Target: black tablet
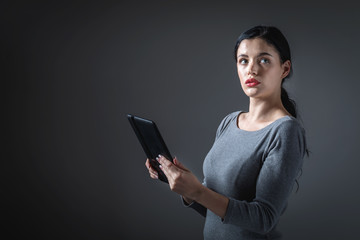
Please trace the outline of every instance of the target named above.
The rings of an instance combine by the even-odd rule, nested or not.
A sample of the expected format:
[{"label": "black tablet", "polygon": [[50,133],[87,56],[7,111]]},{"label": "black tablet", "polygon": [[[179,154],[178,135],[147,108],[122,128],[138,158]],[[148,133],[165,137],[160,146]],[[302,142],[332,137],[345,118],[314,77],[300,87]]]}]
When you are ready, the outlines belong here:
[{"label": "black tablet", "polygon": [[159,163],[157,162],[156,157],[160,154],[172,161],[173,159],[159,131],[154,121],[137,116],[128,113],[127,117],[145,153],[147,157],[150,161],[151,166],[158,172],[158,176],[161,181],[168,183],[168,181],[165,175],[159,167]]}]

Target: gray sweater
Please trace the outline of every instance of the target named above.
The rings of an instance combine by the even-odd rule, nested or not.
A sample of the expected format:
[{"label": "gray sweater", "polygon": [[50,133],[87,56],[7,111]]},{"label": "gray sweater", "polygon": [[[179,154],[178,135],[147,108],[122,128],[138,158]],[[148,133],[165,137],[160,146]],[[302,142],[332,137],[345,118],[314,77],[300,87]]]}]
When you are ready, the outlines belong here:
[{"label": "gray sweater", "polygon": [[221,122],[216,133],[216,138],[212,147],[205,159],[203,165],[204,180],[203,185],[229,198],[229,202],[224,220],[196,202],[186,206],[193,208],[206,218],[204,229],[204,239],[228,240],[237,239],[281,239],[281,234],[275,230],[279,218],[286,208],[288,199],[303,163],[306,147],[304,130],[296,119],[288,116],[280,118],[269,125],[257,131],[247,131],[237,128],[237,118],[240,111],[227,115]]}]

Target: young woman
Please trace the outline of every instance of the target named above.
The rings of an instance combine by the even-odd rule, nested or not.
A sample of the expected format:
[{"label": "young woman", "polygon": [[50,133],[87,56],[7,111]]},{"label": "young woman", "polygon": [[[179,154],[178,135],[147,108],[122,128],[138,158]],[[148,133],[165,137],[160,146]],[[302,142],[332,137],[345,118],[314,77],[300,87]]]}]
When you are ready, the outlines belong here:
[{"label": "young woman", "polygon": [[[297,118],[295,104],[288,96],[282,85],[292,71],[290,50],[287,40],[276,27],[257,26],[242,33],[236,42],[235,53],[238,74],[243,91],[249,98],[249,108],[247,112],[239,111],[231,113],[222,120],[217,130],[214,144],[205,159],[203,165],[204,179],[203,184],[183,165],[175,158],[173,163],[161,156],[157,158],[163,171],[168,178],[170,189],[182,196],[185,205],[194,209],[206,217],[204,229],[204,239],[217,239],[281,239],[281,234],[275,229],[280,217],[286,208],[288,199],[303,163],[306,150],[305,133]],[[158,179],[157,173],[149,164],[147,159],[146,165],[152,178]]]}]

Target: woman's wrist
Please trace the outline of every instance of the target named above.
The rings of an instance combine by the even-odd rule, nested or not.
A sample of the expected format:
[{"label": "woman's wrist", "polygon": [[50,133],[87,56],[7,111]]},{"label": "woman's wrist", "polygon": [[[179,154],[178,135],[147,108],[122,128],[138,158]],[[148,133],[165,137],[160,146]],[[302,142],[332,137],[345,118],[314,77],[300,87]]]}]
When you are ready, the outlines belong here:
[{"label": "woman's wrist", "polygon": [[195,193],[193,194],[192,199],[197,202],[199,202],[203,195],[206,189],[205,189],[206,187],[201,184]]},{"label": "woman's wrist", "polygon": [[192,193],[191,196],[184,196],[183,194],[183,199],[189,204],[190,204],[195,201],[198,202],[199,199],[201,199],[201,195],[202,197],[204,190],[205,192],[205,187],[201,184],[200,184],[197,190]]},{"label": "woman's wrist", "polygon": [[210,189],[202,185],[202,186],[196,194],[194,194],[194,201],[202,205],[210,210],[214,213],[222,218],[224,218],[226,214],[227,207],[229,202],[229,198]]}]

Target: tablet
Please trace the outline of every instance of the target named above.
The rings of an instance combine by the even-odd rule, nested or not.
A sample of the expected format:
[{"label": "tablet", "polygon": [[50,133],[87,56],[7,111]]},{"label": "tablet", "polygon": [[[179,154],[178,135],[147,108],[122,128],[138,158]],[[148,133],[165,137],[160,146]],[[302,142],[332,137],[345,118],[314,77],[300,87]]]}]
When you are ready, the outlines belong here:
[{"label": "tablet", "polygon": [[151,165],[158,173],[159,180],[168,183],[166,176],[159,167],[159,164],[156,158],[160,153],[162,155],[171,161],[173,161],[173,159],[154,121],[137,116],[128,113],[127,117],[141,145],[146,155],[149,160]]}]

